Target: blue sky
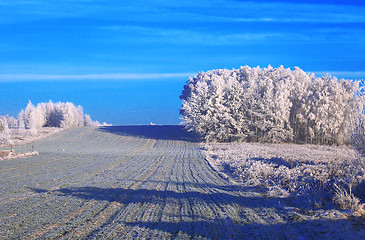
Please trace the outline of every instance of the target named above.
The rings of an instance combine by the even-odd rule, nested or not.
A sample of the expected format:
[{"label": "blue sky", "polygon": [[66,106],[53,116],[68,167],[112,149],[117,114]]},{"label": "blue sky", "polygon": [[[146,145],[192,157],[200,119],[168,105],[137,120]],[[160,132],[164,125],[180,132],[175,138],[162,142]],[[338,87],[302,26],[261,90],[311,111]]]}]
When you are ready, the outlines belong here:
[{"label": "blue sky", "polygon": [[[178,109],[180,105],[178,94],[175,99],[171,93],[183,88],[185,81],[198,72],[221,68],[238,68],[243,65],[266,67],[270,64],[275,67],[282,65],[291,68],[297,65],[304,70],[321,74],[328,72],[338,77],[355,78],[365,78],[365,4],[360,1],[314,1],[310,0],[296,1],[250,1],[232,0],[188,1],[162,0],[149,1],[141,0],[128,1],[118,0],[0,0],[0,84],[20,93],[22,97],[36,102],[43,99],[42,95],[50,97],[46,92],[51,87],[51,83],[69,87],[74,94],[55,94],[53,101],[73,101],[84,106],[94,119],[120,124],[144,124],[153,121],[163,124],[174,124],[179,123]],[[119,89],[121,93],[108,102],[110,109],[114,109],[113,114],[99,114],[103,110],[98,108],[97,99],[84,95],[77,91],[83,85],[85,90],[94,81],[107,85],[112,89]],[[0,114],[14,114],[20,111],[20,103],[7,106],[3,102],[0,107]],[[143,106],[151,102],[152,96],[160,99],[148,114]],[[162,82],[171,87],[161,91]],[[143,92],[147,98],[137,97]],[[38,84],[18,84],[26,82]],[[129,86],[125,90],[123,82]],[[126,118],[118,118],[118,113]],[[133,110],[129,115],[127,109]],[[104,98],[108,96],[106,89]],[[154,119],[151,115],[159,116]]]}]

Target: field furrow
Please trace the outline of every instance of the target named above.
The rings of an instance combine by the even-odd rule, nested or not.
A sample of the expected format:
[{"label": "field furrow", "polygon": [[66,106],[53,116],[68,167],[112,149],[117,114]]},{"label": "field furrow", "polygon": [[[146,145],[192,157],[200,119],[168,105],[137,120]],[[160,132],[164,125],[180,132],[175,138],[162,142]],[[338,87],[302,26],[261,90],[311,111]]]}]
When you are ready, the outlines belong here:
[{"label": "field furrow", "polygon": [[286,205],[283,199],[263,198],[260,189],[239,186],[220,176],[206,161],[195,138],[178,126],[128,126],[124,127],[84,128],[68,129],[43,140],[23,146],[28,149],[32,144],[40,155],[24,159],[13,159],[0,162],[0,239],[173,239],[227,239],[246,238],[294,239],[308,236],[308,229],[314,234],[325,234],[313,226],[330,223],[313,221],[299,226],[297,222],[292,222],[290,216],[294,208]]}]

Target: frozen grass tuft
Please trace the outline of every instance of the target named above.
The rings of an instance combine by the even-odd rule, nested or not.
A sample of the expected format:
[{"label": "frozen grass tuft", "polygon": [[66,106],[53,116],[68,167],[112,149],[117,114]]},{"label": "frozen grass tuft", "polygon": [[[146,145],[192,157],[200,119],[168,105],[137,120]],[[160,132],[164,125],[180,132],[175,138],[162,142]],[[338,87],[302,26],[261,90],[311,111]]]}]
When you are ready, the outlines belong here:
[{"label": "frozen grass tuft", "polygon": [[296,199],[297,203],[303,206],[322,208],[336,205],[340,209],[348,209],[354,212],[358,211],[364,202],[365,198],[365,158],[357,152],[354,148],[347,146],[332,146],[310,145],[284,144],[236,143],[211,143],[209,144],[204,144],[203,148],[208,159],[213,162],[218,170],[230,176],[245,185],[258,185],[263,186],[267,189],[266,196],[271,197],[275,197]]},{"label": "frozen grass tuft", "polygon": [[358,210],[360,206],[360,200],[352,193],[351,188],[348,192],[346,189],[340,187],[335,184],[334,185],[335,189],[335,193],[333,199],[333,201],[338,207],[339,208],[344,210],[351,209],[353,213],[354,212]]}]

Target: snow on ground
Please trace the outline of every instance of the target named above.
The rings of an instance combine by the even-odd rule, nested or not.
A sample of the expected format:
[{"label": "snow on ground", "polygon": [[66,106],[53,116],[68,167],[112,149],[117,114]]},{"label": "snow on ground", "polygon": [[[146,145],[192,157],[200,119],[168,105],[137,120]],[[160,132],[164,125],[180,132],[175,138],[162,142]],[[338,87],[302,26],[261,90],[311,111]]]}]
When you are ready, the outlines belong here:
[{"label": "snow on ground", "polygon": [[[26,160],[0,161],[0,239],[127,239],[330,239],[365,239],[365,219],[357,218],[349,218],[348,212],[334,208],[308,208],[293,206],[291,197],[268,197],[266,194],[268,187],[254,186],[242,186],[223,178],[208,165],[196,141],[186,134],[181,126],[128,126],[126,127],[82,128],[67,129],[51,137],[28,145],[34,145],[40,154]],[[297,196],[297,202],[308,198]],[[239,149],[241,153],[242,145],[237,145]]]},{"label": "snow on ground", "polygon": [[365,188],[365,157],[361,156],[356,150],[348,146],[331,146],[284,144],[240,143],[209,143],[202,146],[208,160],[218,171],[244,185],[264,187],[263,194],[268,197],[280,197],[294,205],[304,209],[317,212],[313,215],[331,216],[338,210],[342,211],[335,214],[345,214],[353,216],[365,216],[364,212]]},{"label": "snow on ground", "polygon": [[33,142],[52,135],[59,132],[63,130],[62,128],[56,128],[54,127],[50,128],[46,128],[34,129],[19,129],[21,128],[8,129],[0,134],[0,160],[5,160],[19,158],[25,158],[35,156],[39,154],[35,151],[34,146],[27,146],[27,148],[21,145]]},{"label": "snow on ground", "polygon": [[35,150],[33,144],[26,147],[22,145],[33,142],[52,135],[59,132],[63,130],[62,128],[50,127],[44,127],[46,128],[34,129],[18,129],[20,128],[12,129],[8,129],[0,133],[0,161],[3,160],[13,159],[20,158],[25,158],[37,155],[39,153]]},{"label": "snow on ground", "polygon": [[49,127],[43,127],[45,128],[33,129],[24,129],[18,128],[12,129],[8,129],[0,134],[0,147],[7,147],[19,145],[31,142],[36,141],[54,134],[63,130],[63,128]]},{"label": "snow on ground", "polygon": [[32,151],[21,153],[15,152],[17,151],[5,150],[0,150],[0,160],[4,160],[20,158],[24,158],[33,156],[38,155],[38,152],[36,151]]}]

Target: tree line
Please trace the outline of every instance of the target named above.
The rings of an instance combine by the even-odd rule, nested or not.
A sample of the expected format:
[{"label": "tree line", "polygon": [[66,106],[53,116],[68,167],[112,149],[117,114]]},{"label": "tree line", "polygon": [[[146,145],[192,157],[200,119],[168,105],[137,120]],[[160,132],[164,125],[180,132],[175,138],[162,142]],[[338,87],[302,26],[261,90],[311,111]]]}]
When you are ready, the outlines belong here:
[{"label": "tree line", "polygon": [[310,73],[306,73],[298,67],[287,69],[282,66],[275,68],[269,66],[265,68],[244,66],[239,69],[221,69],[201,72],[193,78],[189,78],[180,97],[183,103],[180,112],[187,128],[200,134],[204,140],[209,141],[227,142],[232,141],[285,142],[320,144],[349,144],[352,140],[354,126],[359,118],[363,118],[363,93],[358,81],[339,79],[328,75],[319,78]]},{"label": "tree line", "polygon": [[53,103],[51,100],[47,103],[40,103],[35,106],[29,101],[27,107],[18,114],[17,118],[10,116],[0,116],[0,131],[3,131],[9,128],[19,128],[30,129],[35,130],[44,127],[50,127],[67,128],[81,126],[97,126],[101,124],[96,121],[92,121],[90,115],[83,113],[83,109],[80,105],[76,106],[70,102],[65,103],[61,102]]}]

